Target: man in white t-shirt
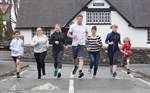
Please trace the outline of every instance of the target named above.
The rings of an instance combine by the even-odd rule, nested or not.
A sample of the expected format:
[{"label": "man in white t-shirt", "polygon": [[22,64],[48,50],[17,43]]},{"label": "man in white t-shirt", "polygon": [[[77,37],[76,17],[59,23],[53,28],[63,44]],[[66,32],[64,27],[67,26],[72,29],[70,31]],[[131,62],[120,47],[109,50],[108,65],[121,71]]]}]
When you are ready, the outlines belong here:
[{"label": "man in white t-shirt", "polygon": [[67,34],[68,37],[72,38],[72,48],[73,56],[74,66],[75,66],[72,72],[73,76],[75,74],[78,68],[78,64],[77,59],[79,60],[79,77],[77,78],[82,78],[84,75],[84,73],[82,72],[84,61],[83,57],[84,59],[85,49],[85,45],[88,35],[87,27],[86,26],[82,24],[83,20],[83,16],[82,15],[78,15],[76,18],[77,22],[77,24],[75,24],[71,25],[69,30]]}]

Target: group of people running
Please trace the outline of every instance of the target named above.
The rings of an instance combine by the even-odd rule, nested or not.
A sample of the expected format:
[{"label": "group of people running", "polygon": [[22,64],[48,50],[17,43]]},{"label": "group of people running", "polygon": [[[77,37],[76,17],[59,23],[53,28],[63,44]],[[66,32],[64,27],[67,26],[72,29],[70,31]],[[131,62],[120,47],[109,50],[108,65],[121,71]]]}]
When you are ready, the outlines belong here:
[{"label": "group of people running", "polygon": [[[79,14],[76,18],[77,22],[76,24],[71,25],[69,30],[67,34],[68,37],[72,39],[72,51],[74,67],[71,74],[75,75],[78,69],[79,73],[79,74],[78,78],[82,78],[84,76],[83,69],[85,52],[88,51],[90,62],[90,66],[88,71],[89,75],[92,71],[93,68],[93,78],[96,78],[96,76],[100,59],[100,49],[102,45],[101,37],[96,34],[97,30],[97,26],[93,26],[91,29],[91,35],[88,35],[88,31],[86,26],[82,24],[83,20],[83,16]],[[25,45],[28,46],[33,46],[34,48],[34,54],[37,65],[38,77],[38,79],[41,79],[41,73],[46,76],[45,68],[45,64],[44,60],[46,56],[49,45],[50,44],[52,44],[52,52],[54,60],[54,77],[61,78],[62,62],[62,60],[64,52],[64,48],[68,48],[67,44],[65,40],[65,34],[61,32],[61,25],[57,24],[56,24],[54,28],[54,32],[48,40],[48,38],[44,33],[43,29],[41,27],[37,27],[36,31],[36,35],[32,38],[32,43],[30,44]],[[129,70],[130,60],[130,55],[132,54],[131,49],[131,42],[129,37],[126,37],[123,42],[125,44],[121,44],[121,36],[117,31],[118,26],[116,25],[111,25],[110,29],[111,27],[112,32],[109,33],[106,38],[105,43],[108,44],[108,53],[110,69],[110,74],[114,77],[116,77],[117,73],[116,71],[117,67],[117,61],[119,54],[120,50],[122,53],[122,58],[124,67],[126,65],[127,70],[127,74],[130,74],[130,68]],[[20,34],[19,30],[14,32],[14,37],[15,37],[11,42],[10,46],[11,52],[12,50],[11,54],[16,66],[16,72],[17,78],[20,78],[20,62],[23,56],[24,52],[24,43],[22,39],[20,38]],[[121,45],[121,51],[120,49],[119,45],[120,43]]]}]

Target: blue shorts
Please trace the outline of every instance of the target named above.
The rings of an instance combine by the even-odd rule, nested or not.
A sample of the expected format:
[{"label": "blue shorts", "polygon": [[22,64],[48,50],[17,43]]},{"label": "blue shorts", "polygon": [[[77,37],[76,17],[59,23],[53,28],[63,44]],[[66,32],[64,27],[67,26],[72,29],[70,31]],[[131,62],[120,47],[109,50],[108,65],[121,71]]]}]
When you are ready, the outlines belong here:
[{"label": "blue shorts", "polygon": [[17,59],[21,61],[21,58],[23,57],[19,56],[12,56],[12,57],[15,63],[17,60]]},{"label": "blue shorts", "polygon": [[85,53],[85,45],[80,45],[76,46],[72,46],[73,58],[74,59],[79,58],[83,58]]}]

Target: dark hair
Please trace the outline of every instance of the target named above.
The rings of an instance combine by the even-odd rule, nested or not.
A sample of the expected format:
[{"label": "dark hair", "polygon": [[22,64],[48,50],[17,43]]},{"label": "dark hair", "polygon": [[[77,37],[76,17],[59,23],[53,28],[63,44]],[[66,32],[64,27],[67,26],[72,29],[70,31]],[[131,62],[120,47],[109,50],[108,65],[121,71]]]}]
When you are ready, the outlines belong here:
[{"label": "dark hair", "polygon": [[97,30],[97,28],[98,27],[94,26],[90,29],[93,30]]},{"label": "dark hair", "polygon": [[18,30],[17,29],[14,33],[15,36],[16,33],[20,34],[20,31]]},{"label": "dark hair", "polygon": [[82,17],[83,19],[83,16],[81,15],[77,15],[77,17]]}]

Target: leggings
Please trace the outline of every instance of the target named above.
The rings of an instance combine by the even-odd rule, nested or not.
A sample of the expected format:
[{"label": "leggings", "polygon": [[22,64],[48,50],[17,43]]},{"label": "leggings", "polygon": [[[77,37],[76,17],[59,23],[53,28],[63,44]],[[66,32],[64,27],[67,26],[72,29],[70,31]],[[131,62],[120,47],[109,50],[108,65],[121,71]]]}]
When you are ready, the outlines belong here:
[{"label": "leggings", "polygon": [[45,73],[45,64],[44,60],[46,56],[46,53],[48,52],[45,51],[41,53],[34,53],[35,59],[37,64],[38,76],[41,76],[41,69],[44,75]]},{"label": "leggings", "polygon": [[56,69],[59,68],[57,69],[62,69],[62,58],[64,53],[63,49],[62,51],[60,51],[56,53],[53,52],[54,64],[54,68]]},{"label": "leggings", "polygon": [[117,65],[118,55],[119,55],[119,51],[111,52],[113,51],[108,51],[108,55],[110,63],[108,64],[113,65]]}]

